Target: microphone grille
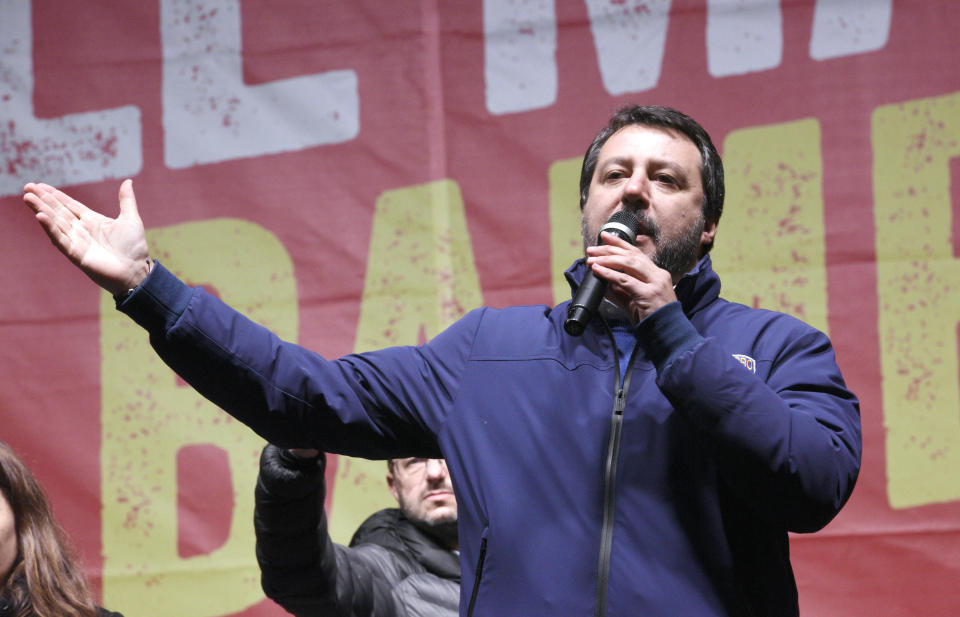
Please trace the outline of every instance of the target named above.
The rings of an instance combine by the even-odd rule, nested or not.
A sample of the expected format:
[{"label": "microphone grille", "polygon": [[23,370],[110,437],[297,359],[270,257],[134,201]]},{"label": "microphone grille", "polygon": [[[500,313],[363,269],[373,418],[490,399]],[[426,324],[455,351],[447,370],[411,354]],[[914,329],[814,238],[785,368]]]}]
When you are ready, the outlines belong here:
[{"label": "microphone grille", "polygon": [[613,214],[601,230],[612,232],[620,231],[622,235],[627,236],[628,241],[632,243],[636,240],[636,237],[639,230],[639,222],[635,215],[628,211],[624,210],[619,210]]}]

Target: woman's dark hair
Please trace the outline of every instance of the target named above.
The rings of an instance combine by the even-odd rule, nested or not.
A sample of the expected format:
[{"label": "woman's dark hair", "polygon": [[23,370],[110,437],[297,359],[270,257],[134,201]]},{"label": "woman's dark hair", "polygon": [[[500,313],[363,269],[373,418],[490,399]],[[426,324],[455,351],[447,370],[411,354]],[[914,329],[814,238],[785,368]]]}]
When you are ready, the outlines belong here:
[{"label": "woman's dark hair", "polygon": [[629,105],[618,110],[610,119],[607,125],[599,131],[587,150],[583,160],[580,179],[580,207],[583,208],[587,200],[590,185],[602,147],[611,136],[623,128],[633,125],[663,128],[678,131],[689,138],[696,146],[701,156],[701,176],[704,193],[703,214],[706,222],[718,222],[722,212],[725,191],[722,161],[708,133],[693,119],[679,111],[663,106],[651,106]]},{"label": "woman's dark hair", "polygon": [[0,491],[11,507],[14,516],[18,545],[18,555],[0,591],[0,596],[6,597],[12,608],[11,617],[96,617],[97,609],[82,570],[77,564],[69,539],[53,517],[43,490],[27,467],[6,444],[0,442]]}]

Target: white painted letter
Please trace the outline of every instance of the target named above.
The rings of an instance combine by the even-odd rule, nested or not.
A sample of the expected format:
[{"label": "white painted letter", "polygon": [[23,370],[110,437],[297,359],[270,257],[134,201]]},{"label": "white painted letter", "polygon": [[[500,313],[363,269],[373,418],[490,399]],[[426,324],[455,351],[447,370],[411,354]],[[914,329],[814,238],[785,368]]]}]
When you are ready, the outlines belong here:
[{"label": "white painted letter", "polygon": [[664,53],[671,1],[667,0],[586,0],[602,81],[607,91],[613,95],[644,91],[655,87],[659,79]]},{"label": "white painted letter", "polygon": [[892,5],[891,0],[847,0],[840,2],[833,0],[818,0],[815,7],[813,28],[810,44],[810,57],[819,60],[867,52],[882,48],[887,42],[891,23]]},{"label": "white painted letter", "polygon": [[556,101],[558,84],[556,60],[557,28],[554,0],[484,0],[483,13],[485,53],[484,68],[487,110],[494,114],[516,113],[550,106]]},{"label": "white painted letter", "polygon": [[35,117],[32,100],[34,83],[32,49],[31,0],[5,0],[0,18],[0,196],[20,194],[24,182],[39,180],[63,186],[137,175],[142,166],[141,127],[140,110],[133,105],[99,111],[64,115],[58,118],[42,119]]},{"label": "white painted letter", "polygon": [[781,64],[783,47],[782,18],[779,0],[708,0],[707,34],[708,68],[711,75],[719,77],[756,72],[773,68]]},{"label": "white painted letter", "polygon": [[359,130],[359,99],[356,73],[351,70],[333,71],[250,86],[243,85],[240,31],[239,0],[207,0],[200,4],[188,0],[161,0],[161,28],[163,47],[163,119],[165,139],[165,161],[168,167],[176,169],[200,164],[302,149],[318,145],[342,142],[355,138]]}]

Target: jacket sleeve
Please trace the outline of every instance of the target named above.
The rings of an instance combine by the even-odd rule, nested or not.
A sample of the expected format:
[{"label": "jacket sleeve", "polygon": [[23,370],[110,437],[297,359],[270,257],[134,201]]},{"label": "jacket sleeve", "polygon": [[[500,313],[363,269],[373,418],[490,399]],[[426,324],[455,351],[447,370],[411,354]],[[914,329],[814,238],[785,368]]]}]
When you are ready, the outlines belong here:
[{"label": "jacket sleeve", "polygon": [[426,344],[418,347],[396,347],[363,354],[354,354],[330,361],[298,345],[284,341],[199,288],[188,287],[157,262],[145,282],[117,306],[149,332],[151,345],[166,364],[204,396],[272,443],[285,447],[306,447],[374,459],[414,456],[441,457],[435,438],[443,422],[462,371],[478,319],[465,318]]},{"label": "jacket sleeve", "polygon": [[268,444],[261,454],[259,475],[255,492],[254,524],[256,536],[256,553],[261,572],[261,583],[266,595],[296,617],[340,616],[353,617],[394,614],[392,590],[411,573],[411,565],[401,556],[380,546],[366,545],[350,548],[333,543],[328,534],[324,506],[325,490],[324,480],[325,456],[309,460],[299,459],[283,449]]},{"label": "jacket sleeve", "polygon": [[861,450],[859,403],[845,385],[826,335],[787,315],[777,315],[756,338],[770,361],[763,378],[747,369],[715,339],[701,337],[676,303],[665,307],[640,324],[643,329],[641,338],[656,364],[661,391],[679,411],[708,436],[709,443],[715,448],[723,481],[769,520],[794,532],[816,531],[828,523],[849,498],[859,473]]}]

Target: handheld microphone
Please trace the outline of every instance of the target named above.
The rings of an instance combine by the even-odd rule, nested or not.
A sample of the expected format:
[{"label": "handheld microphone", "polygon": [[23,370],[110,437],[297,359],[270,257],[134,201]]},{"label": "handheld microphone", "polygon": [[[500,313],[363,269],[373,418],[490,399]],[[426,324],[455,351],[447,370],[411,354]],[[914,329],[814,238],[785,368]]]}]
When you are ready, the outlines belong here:
[{"label": "handheld microphone", "polygon": [[[597,311],[606,292],[607,281],[596,277],[589,268],[568,309],[568,314],[564,324],[565,331],[572,336],[580,336],[589,322]],[[614,213],[601,229],[618,237],[632,244],[635,242],[639,227],[639,223],[636,217],[629,212],[621,210]],[[602,242],[598,236],[598,243]]]}]

